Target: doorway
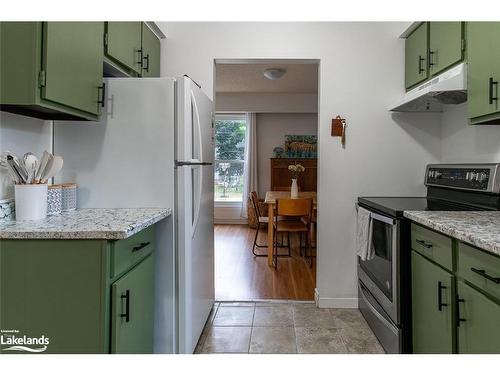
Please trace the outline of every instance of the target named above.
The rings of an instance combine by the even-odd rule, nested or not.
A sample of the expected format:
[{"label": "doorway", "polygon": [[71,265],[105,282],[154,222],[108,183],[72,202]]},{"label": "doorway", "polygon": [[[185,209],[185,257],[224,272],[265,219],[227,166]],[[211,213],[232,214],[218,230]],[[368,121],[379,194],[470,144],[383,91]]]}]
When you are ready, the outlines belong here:
[{"label": "doorway", "polygon": [[[319,60],[281,59],[225,59],[214,61],[214,98],[216,111],[214,131],[215,149],[214,206],[215,238],[215,297],[217,301],[235,301],[269,299],[302,300],[309,301],[314,300],[316,281],[316,250],[317,206],[311,216],[308,256],[304,257],[303,240],[296,232],[277,236],[280,248],[277,268],[271,267],[268,262],[268,231],[266,221],[269,206],[265,203],[266,194],[279,191],[279,196],[289,197],[292,181],[288,166],[299,164],[305,167],[305,171],[300,173],[297,180],[301,194],[306,192],[315,193],[317,189],[317,165]],[[253,190],[258,197],[256,210],[249,197]],[[258,226],[257,242],[259,247],[253,246]]]}]

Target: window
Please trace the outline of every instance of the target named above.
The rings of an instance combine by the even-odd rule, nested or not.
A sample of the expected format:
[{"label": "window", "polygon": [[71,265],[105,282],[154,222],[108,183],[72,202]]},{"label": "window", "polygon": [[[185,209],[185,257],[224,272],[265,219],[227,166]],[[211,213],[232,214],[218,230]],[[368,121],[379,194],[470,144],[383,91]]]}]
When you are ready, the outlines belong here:
[{"label": "window", "polygon": [[246,114],[225,115],[220,114],[215,116],[215,157],[214,202],[242,202],[244,183],[243,172],[244,174],[244,162],[246,134]]}]

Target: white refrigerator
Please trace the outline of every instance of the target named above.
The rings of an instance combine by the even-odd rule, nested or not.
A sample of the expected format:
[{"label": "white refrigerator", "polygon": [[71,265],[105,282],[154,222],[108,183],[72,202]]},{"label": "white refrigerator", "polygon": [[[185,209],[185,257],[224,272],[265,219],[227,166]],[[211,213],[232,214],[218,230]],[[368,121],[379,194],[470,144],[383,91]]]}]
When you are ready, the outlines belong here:
[{"label": "white refrigerator", "polygon": [[54,152],[64,157],[64,168],[59,181],[75,181],[78,185],[78,208],[90,208],[168,207],[173,209],[173,216],[157,224],[157,247],[155,255],[155,353],[192,353],[200,336],[214,302],[213,194],[213,103],[195,82],[186,76],[179,78],[105,78],[106,98],[100,122],[54,121]]}]

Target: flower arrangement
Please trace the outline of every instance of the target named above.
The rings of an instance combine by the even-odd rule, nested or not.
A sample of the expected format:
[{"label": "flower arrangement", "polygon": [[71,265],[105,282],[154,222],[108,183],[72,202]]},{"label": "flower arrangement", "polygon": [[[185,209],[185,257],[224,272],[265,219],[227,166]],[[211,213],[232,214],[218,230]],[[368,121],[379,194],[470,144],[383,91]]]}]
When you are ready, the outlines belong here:
[{"label": "flower arrangement", "polygon": [[300,174],[301,173],[305,171],[305,167],[300,164],[293,164],[288,166],[288,170],[290,171],[292,175],[292,179],[297,179]]}]

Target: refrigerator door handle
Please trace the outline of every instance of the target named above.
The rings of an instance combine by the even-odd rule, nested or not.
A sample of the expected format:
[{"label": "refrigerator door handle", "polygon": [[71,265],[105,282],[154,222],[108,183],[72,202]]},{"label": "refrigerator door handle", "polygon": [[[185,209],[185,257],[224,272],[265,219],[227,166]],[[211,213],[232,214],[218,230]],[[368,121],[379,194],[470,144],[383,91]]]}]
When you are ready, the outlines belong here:
[{"label": "refrigerator door handle", "polygon": [[198,177],[199,182],[197,187],[196,198],[192,203],[193,205],[196,204],[193,217],[192,226],[191,237],[194,238],[195,234],[197,228],[200,215],[200,211],[202,195],[203,177],[203,168],[199,167],[195,169],[197,169],[199,174],[199,179]]},{"label": "refrigerator door handle", "polygon": [[[193,137],[193,142],[195,144],[197,140],[198,152],[198,158],[199,160],[203,160],[203,141],[201,137],[201,124],[199,114],[199,112],[197,104],[193,91],[191,91],[191,98],[192,106],[194,113],[194,117],[196,121],[196,126],[197,134],[198,135]],[[192,131],[194,131],[195,125],[194,123]],[[193,143],[193,148],[195,145]]]},{"label": "refrigerator door handle", "polygon": [[177,167],[184,166],[206,166],[213,165],[213,163],[209,162],[202,162],[197,159],[191,159],[193,160],[185,161],[180,161],[176,160],[175,162],[175,166]]}]

